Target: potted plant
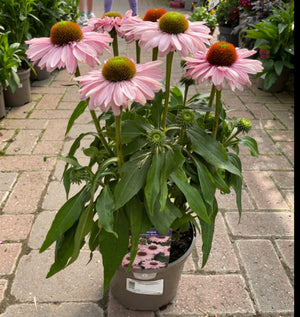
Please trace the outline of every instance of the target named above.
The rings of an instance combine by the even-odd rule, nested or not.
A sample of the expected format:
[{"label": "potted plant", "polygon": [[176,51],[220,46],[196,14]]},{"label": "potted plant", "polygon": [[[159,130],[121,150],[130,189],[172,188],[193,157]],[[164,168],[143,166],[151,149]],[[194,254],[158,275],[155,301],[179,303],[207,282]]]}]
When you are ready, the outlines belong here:
[{"label": "potted plant", "polygon": [[238,35],[232,31],[239,23],[239,0],[222,0],[218,5],[216,9],[216,16],[220,34],[219,33],[218,39],[222,41],[223,40],[231,43],[236,46],[238,46]]},{"label": "potted plant", "polygon": [[15,43],[19,43],[20,52],[18,53],[21,60],[21,64],[19,67],[17,72],[20,79],[20,82],[15,91],[13,92],[8,88],[4,93],[7,106],[20,106],[30,101],[30,93],[31,89],[30,84],[30,68],[31,66],[27,59],[25,54],[26,48],[24,41],[30,38],[29,28],[30,24],[29,17],[33,18],[32,12],[33,4],[33,0],[23,0],[19,1],[9,0],[4,0],[0,2],[0,25],[5,26],[10,33],[8,35],[8,40],[9,44]]},{"label": "potted plant", "polygon": [[[228,118],[221,102],[221,93],[227,81],[233,90],[251,84],[247,73],[254,74],[262,70],[261,61],[246,59],[256,51],[239,50],[228,42],[218,42],[210,47],[209,29],[201,22],[191,22],[183,15],[177,12],[166,12],[155,22],[133,17],[130,10],[122,17],[114,12],[101,19],[93,19],[86,28],[81,29],[73,23],[67,21],[56,23],[51,32],[51,39],[33,39],[29,41],[28,58],[35,60],[36,52],[45,51],[44,55],[39,63],[41,67],[55,68],[66,67],[68,72],[76,75],[75,81],[79,83],[81,100],[71,116],[66,131],[67,135],[76,119],[88,108],[95,127],[94,131],[80,133],[65,157],[59,157],[66,163],[63,175],[63,180],[68,200],[59,210],[39,251],[45,251],[52,243],[56,242],[55,260],[48,273],[47,278],[75,262],[86,240],[91,252],[91,260],[93,252],[101,251],[104,270],[104,292],[111,286],[114,296],[126,306],[132,309],[155,309],[168,303],[175,295],[183,264],[181,263],[171,277],[162,278],[163,270],[174,269],[175,264],[160,268],[159,258],[155,258],[155,263],[144,262],[139,252],[146,253],[154,248],[139,250],[141,239],[152,230],[159,235],[155,238],[175,241],[182,236],[188,236],[187,251],[192,247],[196,228],[202,236],[203,267],[207,261],[210,252],[218,209],[216,194],[218,190],[228,194],[232,189],[236,194],[238,210],[241,214],[242,167],[238,154],[240,145],[246,146],[252,155],[258,156],[257,143],[246,134],[252,126],[248,119]],[[113,27],[118,35],[129,41],[138,41],[142,48],[158,50],[158,56],[166,59],[164,76],[161,66],[163,62],[155,56],[148,63],[137,63],[132,59],[117,54],[118,49],[114,48],[115,55],[107,60],[100,69],[95,69],[81,76],[76,56],[91,66],[112,40],[104,29]],[[183,57],[185,88],[171,87],[171,74],[174,51]],[[188,99],[185,90],[196,81],[209,81],[212,85],[210,96],[198,94]],[[82,151],[89,161],[86,165],[80,164],[76,155]],[[73,196],[69,197],[71,184],[81,184],[80,190]],[[90,137],[90,145],[81,149],[81,140]],[[67,47],[69,63],[60,53]],[[126,292],[125,300],[118,290]],[[147,284],[155,285],[155,295],[152,288]],[[118,46],[117,41],[113,40],[112,46]],[[220,70],[224,79],[220,81]],[[156,239],[155,250],[159,246]],[[230,76],[233,70],[236,76]]]},{"label": "potted plant", "polygon": [[294,0],[285,4],[283,3],[282,8],[277,8],[273,7],[271,15],[261,21],[251,26],[251,29],[246,30],[247,38],[255,39],[254,49],[255,48],[259,49],[259,57],[262,61],[265,70],[259,74],[258,86],[263,89],[272,92],[277,92],[282,90],[288,79],[290,71],[294,69]]},{"label": "potted plant", "polygon": [[189,18],[190,21],[204,21],[206,22],[206,26],[210,28],[211,32],[210,33],[212,36],[217,25],[217,20],[215,11],[213,9],[209,11],[207,6],[200,6],[194,8],[192,13],[190,17]]},{"label": "potted plant", "polygon": [[234,28],[233,33],[239,35],[239,47],[245,47],[249,49],[253,49],[255,40],[246,37],[246,30],[250,29],[252,25],[257,23],[269,16],[271,14],[274,7],[278,8],[282,8],[283,0],[267,0],[263,1],[257,0],[239,0],[240,4],[239,9],[239,24]]},{"label": "potted plant", "polygon": [[19,84],[20,81],[17,72],[18,68],[21,64],[21,60],[19,56],[21,51],[19,43],[15,43],[9,44],[8,41],[8,34],[11,32],[3,32],[4,28],[1,27],[0,30],[0,97],[1,95],[0,104],[0,117],[5,116],[5,107],[3,90],[6,90],[9,86],[12,92],[14,92]]}]

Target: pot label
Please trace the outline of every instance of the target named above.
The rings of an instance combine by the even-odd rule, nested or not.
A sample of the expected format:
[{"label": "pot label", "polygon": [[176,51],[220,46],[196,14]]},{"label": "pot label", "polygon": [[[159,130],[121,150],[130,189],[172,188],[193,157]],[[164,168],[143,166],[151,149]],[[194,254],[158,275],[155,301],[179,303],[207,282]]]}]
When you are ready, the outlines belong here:
[{"label": "pot label", "polygon": [[127,277],[126,282],[126,289],[132,293],[150,295],[162,295],[163,293],[163,289],[164,281],[163,279],[150,281],[143,281],[135,280]]}]

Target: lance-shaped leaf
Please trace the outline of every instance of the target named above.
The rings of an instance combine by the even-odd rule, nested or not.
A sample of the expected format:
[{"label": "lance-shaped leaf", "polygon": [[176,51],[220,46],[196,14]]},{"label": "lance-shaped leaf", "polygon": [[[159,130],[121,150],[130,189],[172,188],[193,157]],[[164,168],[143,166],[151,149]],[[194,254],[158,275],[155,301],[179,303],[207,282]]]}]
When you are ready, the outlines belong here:
[{"label": "lance-shaped leaf", "polygon": [[72,255],[74,248],[74,238],[78,223],[78,221],[76,221],[71,228],[70,228],[57,240],[55,250],[55,261],[52,265],[46,277],[47,278],[51,277],[52,276],[63,269],[67,266],[68,261]]},{"label": "lance-shaped leaf", "polygon": [[159,151],[159,149],[157,149],[153,155],[151,164],[147,174],[146,185],[144,190],[146,201],[148,208],[149,211],[152,216],[153,213],[154,205],[157,198],[160,193],[161,187],[161,176],[163,172],[164,168],[165,156],[165,152]]},{"label": "lance-shaped leaf", "polygon": [[82,100],[84,101],[80,101],[74,110],[69,120],[65,134],[66,136],[72,127],[75,121],[85,110],[88,104],[88,100]]},{"label": "lance-shaped leaf", "polygon": [[216,167],[224,169],[230,172],[241,176],[239,170],[231,163],[229,159],[225,148],[216,140],[209,135],[208,135],[200,128],[195,126],[187,130],[188,136],[189,136],[193,146],[193,150],[200,155],[209,163],[216,166]]},{"label": "lance-shaped leaf", "polygon": [[215,196],[216,186],[215,182],[211,174],[206,166],[201,162],[199,158],[198,158],[194,155],[191,156],[191,157],[195,163],[195,164],[197,168],[198,178],[205,202],[211,206],[213,200]]},{"label": "lance-shaped leaf", "polygon": [[68,200],[59,210],[56,215],[49,230],[41,248],[40,249],[40,253],[46,250],[52,243],[60,238],[64,232],[65,232],[78,220],[86,202],[90,199],[90,195],[85,186],[81,191]]},{"label": "lance-shaped leaf", "polygon": [[145,182],[150,162],[149,158],[143,154],[142,155],[124,163],[121,168],[119,172],[123,173],[122,177],[115,187],[114,192],[115,210],[120,208],[131,199],[134,195],[138,193],[143,186]]},{"label": "lance-shaped leaf", "polygon": [[205,204],[198,190],[187,182],[187,178],[185,181],[182,173],[181,175],[173,173],[172,173],[171,178],[176,185],[184,195],[191,209],[196,213],[198,217],[209,223],[210,223],[210,220],[207,214],[207,212]]},{"label": "lance-shaped leaf", "polygon": [[241,136],[239,140],[239,143],[246,147],[250,150],[251,155],[257,157],[259,156],[259,153],[257,144],[256,140],[248,136]]},{"label": "lance-shaped leaf", "polygon": [[100,251],[102,255],[102,259],[104,270],[104,292],[106,292],[110,283],[110,282],[114,275],[128,249],[129,241],[129,225],[127,217],[124,211],[121,209],[115,213],[114,226],[114,230],[117,234],[118,238],[114,235],[105,231],[106,230],[101,230],[99,239],[100,247]]},{"label": "lance-shaped leaf", "polygon": [[210,217],[210,223],[205,222],[201,219],[199,219],[201,228],[202,244],[202,268],[204,267],[208,259],[211,249],[214,234],[215,224],[215,219],[218,212],[218,208],[216,199],[215,199],[212,206],[212,213]]},{"label": "lance-shaped leaf", "polygon": [[108,232],[112,233],[117,237],[116,233],[113,229],[114,215],[113,213],[115,209],[114,206],[114,200],[113,195],[108,185],[106,185],[102,190],[96,201],[96,209],[98,216],[99,221],[102,227]]}]

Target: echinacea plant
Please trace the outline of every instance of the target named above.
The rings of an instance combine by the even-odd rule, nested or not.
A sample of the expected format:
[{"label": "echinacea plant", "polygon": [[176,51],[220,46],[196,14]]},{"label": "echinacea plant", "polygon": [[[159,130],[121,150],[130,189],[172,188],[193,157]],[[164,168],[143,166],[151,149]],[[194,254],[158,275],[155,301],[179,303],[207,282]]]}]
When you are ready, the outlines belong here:
[{"label": "echinacea plant", "polygon": [[[203,267],[206,263],[210,252],[218,207],[216,196],[218,189],[223,193],[235,192],[238,210],[241,214],[242,165],[239,156],[239,145],[245,145],[255,157],[259,154],[255,140],[244,134],[250,130],[252,124],[248,119],[228,118],[222,105],[221,93],[227,81],[232,90],[251,85],[248,75],[262,71],[261,61],[246,58],[256,52],[237,48],[227,42],[210,43],[209,28],[201,21],[192,22],[179,12],[164,12],[155,19],[132,17],[130,11],[123,17],[113,15],[92,21],[82,33],[70,22],[61,22],[54,26],[49,39],[34,39],[29,42],[28,57],[39,62],[39,66],[50,69],[66,67],[70,74],[76,74],[81,100],[70,118],[66,133],[70,131],[75,120],[88,108],[95,125],[95,131],[81,133],[75,140],[66,157],[59,157],[66,162],[63,179],[68,200],[58,211],[39,252],[46,250],[52,243],[56,242],[55,260],[47,276],[51,276],[74,262],[86,240],[92,253],[97,250],[101,251],[104,270],[104,290],[106,290],[117,268],[125,261],[128,268],[135,267],[140,235],[153,228],[166,237],[170,230],[185,230],[191,221],[202,235]],[[108,33],[114,29],[105,29],[105,22],[111,25],[118,20],[118,27],[114,26],[117,36],[138,43],[141,53],[143,49],[157,51],[149,62],[142,64],[129,57],[117,55],[118,50],[114,47],[114,55],[100,67],[80,76],[77,60],[93,66],[100,63],[98,57],[111,41]],[[205,104],[199,94],[190,98],[177,87],[171,87],[170,80],[174,53],[180,54],[183,61],[184,89],[188,89],[191,84],[205,81],[211,83],[212,87],[210,96]],[[82,150],[89,159],[88,165],[81,165],[76,158],[82,140],[87,137],[92,139],[90,146]],[[81,185],[80,190],[69,199],[70,186],[75,183]],[[159,262],[151,261],[145,267],[159,267]],[[161,66],[166,56],[165,82]],[[132,253],[124,260],[130,240]],[[60,27],[63,31],[53,39],[53,35]],[[115,38],[112,46],[116,45]]]}]

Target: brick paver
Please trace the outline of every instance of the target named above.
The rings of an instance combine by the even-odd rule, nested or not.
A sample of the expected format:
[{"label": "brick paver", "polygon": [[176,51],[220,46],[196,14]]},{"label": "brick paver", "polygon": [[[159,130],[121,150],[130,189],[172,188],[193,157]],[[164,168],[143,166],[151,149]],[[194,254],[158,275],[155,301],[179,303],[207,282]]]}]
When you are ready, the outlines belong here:
[{"label": "brick paver", "polygon": [[[255,84],[243,91],[232,92],[228,87],[222,93],[223,100],[231,115],[241,116],[251,119],[253,127],[250,134],[257,139],[260,152],[259,158],[252,157],[245,148],[240,148],[244,174],[242,197],[243,214],[240,223],[234,193],[227,195],[217,194],[220,211],[216,219],[215,235],[210,256],[206,266],[202,268],[201,235],[197,235],[195,247],[185,263],[177,294],[172,303],[158,311],[132,311],[123,307],[109,294],[102,295],[103,274],[100,254],[96,252],[88,265],[90,254],[88,248],[84,246],[78,261],[49,279],[45,277],[53,261],[55,244],[41,255],[38,251],[57,211],[66,200],[61,178],[65,164],[56,158],[57,154],[65,155],[79,133],[94,129],[88,111],[78,119],[66,138],[65,133],[69,116],[79,101],[78,88],[66,84],[74,83],[73,78],[64,70],[54,71],[48,80],[32,82],[31,102],[23,106],[9,109],[7,116],[0,120],[0,229],[0,317],[22,316],[27,317],[162,317],[237,316],[292,317],[294,313],[294,300],[293,296],[294,276],[294,93],[289,90],[273,94],[256,89]],[[142,15],[150,8],[164,7],[169,11],[169,1],[155,0],[139,0],[139,11]],[[129,7],[127,1],[115,0],[112,9],[124,14]],[[134,44],[128,45],[120,40],[120,54],[132,55],[135,51]],[[189,93],[210,92],[210,85],[203,84]],[[102,16],[103,2],[94,2],[96,16]],[[176,84],[182,70],[174,66],[172,83]],[[90,68],[80,63],[80,73],[85,74]],[[175,53],[174,62],[180,62],[180,56]],[[85,139],[80,146],[86,146],[91,140]],[[82,155],[78,161],[83,162],[87,159]],[[111,56],[105,52],[102,60]],[[75,185],[70,195],[78,189]],[[178,9],[182,12],[189,13],[186,9]],[[142,61],[147,60],[143,52]]]}]

